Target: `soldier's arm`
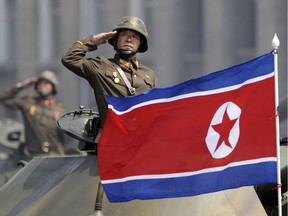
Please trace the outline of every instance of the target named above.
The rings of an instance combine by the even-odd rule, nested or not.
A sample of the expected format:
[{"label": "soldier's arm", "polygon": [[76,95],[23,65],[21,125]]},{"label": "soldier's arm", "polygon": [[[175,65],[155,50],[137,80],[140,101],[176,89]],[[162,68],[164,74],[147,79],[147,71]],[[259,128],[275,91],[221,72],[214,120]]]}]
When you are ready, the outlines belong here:
[{"label": "soldier's arm", "polygon": [[0,97],[0,102],[3,103],[8,100],[13,98],[21,91],[21,87],[18,85],[11,87],[6,90]]},{"label": "soldier's arm", "polygon": [[38,79],[36,77],[32,77],[32,78],[25,79],[24,81],[18,83],[14,86],[7,89],[0,97],[0,103],[2,103],[5,105],[13,107],[17,105],[17,100],[14,99],[17,94],[24,89],[25,89],[35,84]]},{"label": "soldier's arm", "polygon": [[86,52],[90,52],[96,50],[99,45],[107,43],[107,40],[115,36],[117,32],[115,31],[113,32],[101,33],[96,35],[92,35],[82,40],[79,40],[74,43],[68,50],[64,55],[61,60],[62,64],[68,69],[74,73],[84,78],[86,78],[84,67],[85,64],[89,64],[87,59],[85,59]]}]

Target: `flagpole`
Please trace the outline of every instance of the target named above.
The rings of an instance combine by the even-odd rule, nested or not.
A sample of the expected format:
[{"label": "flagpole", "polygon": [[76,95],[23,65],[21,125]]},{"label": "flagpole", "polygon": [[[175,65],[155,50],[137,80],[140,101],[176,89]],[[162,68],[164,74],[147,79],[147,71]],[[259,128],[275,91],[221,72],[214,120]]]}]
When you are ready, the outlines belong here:
[{"label": "flagpole", "polygon": [[280,42],[275,32],[273,39],[272,38],[272,43],[274,58],[274,72],[275,76],[274,80],[275,84],[275,103],[276,111],[275,109],[276,136],[276,142],[277,162],[277,185],[278,203],[278,216],[282,216],[282,198],[281,185],[282,187],[281,178],[280,158],[280,144],[279,125],[279,102],[278,83],[278,50],[280,43]]}]

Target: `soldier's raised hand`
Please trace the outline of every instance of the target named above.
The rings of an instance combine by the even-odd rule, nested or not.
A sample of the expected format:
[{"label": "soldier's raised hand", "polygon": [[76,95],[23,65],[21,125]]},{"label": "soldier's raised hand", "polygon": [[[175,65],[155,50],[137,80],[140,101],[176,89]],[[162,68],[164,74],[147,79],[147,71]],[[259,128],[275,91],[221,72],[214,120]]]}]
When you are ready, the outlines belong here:
[{"label": "soldier's raised hand", "polygon": [[21,88],[27,88],[35,84],[38,80],[38,78],[36,77],[30,77],[32,78],[28,78],[21,82],[20,85],[21,83]]},{"label": "soldier's raised hand", "polygon": [[100,33],[93,36],[96,44],[97,46],[103,44],[107,43],[108,40],[114,37],[117,33],[117,31],[111,31],[113,32]]}]

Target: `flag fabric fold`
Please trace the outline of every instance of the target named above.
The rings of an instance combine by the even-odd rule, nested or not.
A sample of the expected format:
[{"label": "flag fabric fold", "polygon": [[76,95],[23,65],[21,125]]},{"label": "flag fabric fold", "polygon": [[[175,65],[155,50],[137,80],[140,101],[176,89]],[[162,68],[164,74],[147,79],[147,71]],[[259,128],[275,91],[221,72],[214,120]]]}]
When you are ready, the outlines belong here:
[{"label": "flag fabric fold", "polygon": [[175,85],[163,88],[156,88],[139,95],[123,98],[108,96],[108,110],[104,126],[98,147],[98,163],[101,181],[108,199],[112,202],[123,202],[135,199],[152,199],[191,196],[244,186],[255,185],[270,182],[277,182],[276,132],[275,121],[274,59],[272,53],[268,53],[248,62]]}]

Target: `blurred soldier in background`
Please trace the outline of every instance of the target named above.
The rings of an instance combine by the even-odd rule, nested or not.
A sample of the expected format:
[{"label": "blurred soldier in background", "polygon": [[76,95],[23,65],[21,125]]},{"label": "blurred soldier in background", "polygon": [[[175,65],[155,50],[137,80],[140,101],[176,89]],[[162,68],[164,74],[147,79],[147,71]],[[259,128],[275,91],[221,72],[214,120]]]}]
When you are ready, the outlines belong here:
[{"label": "blurred soldier in background", "polygon": [[[56,101],[53,96],[57,94],[56,88],[58,81],[56,75],[51,71],[43,71],[39,77],[34,77],[26,79],[24,81],[17,83],[17,85],[6,90],[4,94],[0,98],[0,102],[7,107],[20,110],[22,115],[25,133],[25,139],[24,143],[21,143],[19,147],[19,153],[29,157],[37,155],[65,155],[65,145],[64,147],[66,137],[63,133],[57,126],[55,121],[58,116],[64,112],[64,105],[60,102]],[[28,93],[23,96],[15,96],[24,89],[28,89],[32,85],[35,89],[36,94],[32,93]]]},{"label": "blurred soldier in background", "polygon": [[[137,17],[127,16],[122,19],[113,29],[111,32],[103,33],[92,35],[84,39],[76,41],[70,49],[65,54],[62,59],[63,65],[77,75],[87,80],[93,89],[99,112],[100,121],[99,125],[100,131],[103,126],[107,110],[107,102],[104,94],[121,97],[143,93],[145,91],[155,87],[155,74],[151,69],[138,62],[136,58],[136,54],[146,52],[148,48],[148,33],[144,22]],[[86,53],[96,50],[98,46],[108,43],[113,46],[116,52],[113,58],[107,58],[102,56],[98,56],[94,58],[85,58]],[[99,132],[95,142],[97,143],[100,134]]]}]

